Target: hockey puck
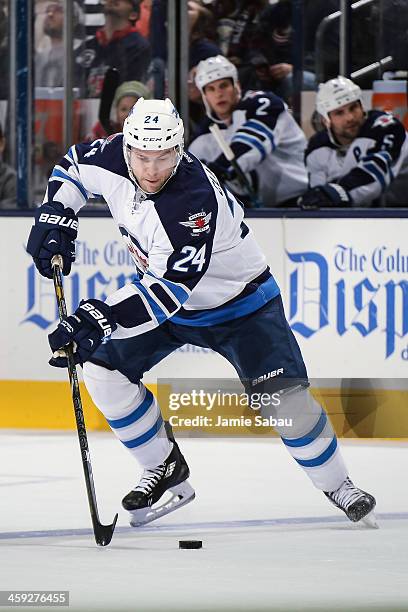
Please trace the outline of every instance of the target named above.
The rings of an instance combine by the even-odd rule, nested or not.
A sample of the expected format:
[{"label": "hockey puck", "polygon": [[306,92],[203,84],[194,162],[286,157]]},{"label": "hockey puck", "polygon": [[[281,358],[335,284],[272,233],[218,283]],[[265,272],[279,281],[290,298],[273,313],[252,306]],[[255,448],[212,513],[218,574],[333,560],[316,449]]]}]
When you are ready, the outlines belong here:
[{"label": "hockey puck", "polygon": [[202,541],[196,540],[182,540],[180,541],[179,542],[179,549],[198,549],[202,548]]}]

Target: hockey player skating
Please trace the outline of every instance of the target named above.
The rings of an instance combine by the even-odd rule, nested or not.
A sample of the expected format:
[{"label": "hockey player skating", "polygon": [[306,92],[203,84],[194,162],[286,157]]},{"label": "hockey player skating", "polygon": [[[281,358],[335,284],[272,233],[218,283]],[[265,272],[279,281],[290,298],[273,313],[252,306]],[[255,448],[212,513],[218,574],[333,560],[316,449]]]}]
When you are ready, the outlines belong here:
[{"label": "hockey player skating", "polygon": [[201,127],[201,131],[189,146],[189,150],[197,157],[209,165],[219,178],[241,199],[248,203],[247,191],[237,178],[233,168],[222,152],[209,129],[212,123],[218,124],[224,138],[230,145],[240,168],[246,175],[262,204],[267,207],[295,205],[297,197],[303,193],[307,187],[307,175],[304,163],[304,152],[307,143],[304,133],[293,118],[283,100],[271,92],[259,91],[248,91],[242,96],[236,67],[227,59],[221,55],[201,61],[198,65],[194,81],[201,93],[208,118]]},{"label": "hockey player skating", "polygon": [[366,113],[363,106],[361,89],[349,79],[340,76],[319,86],[316,101],[317,110],[322,117],[326,129],[315,134],[310,140],[306,151],[305,158],[310,181],[310,188],[300,200],[299,204],[304,208],[317,208],[321,206],[369,206],[379,204],[383,194],[387,205],[405,205],[408,186],[408,136],[402,123],[391,114],[380,111],[373,110]]},{"label": "hockey player skating", "polygon": [[[362,519],[375,507],[375,498],[352,485],[343,462],[335,435],[325,412],[307,390],[307,373],[298,345],[285,318],[279,289],[253,236],[243,219],[243,210],[232,194],[222,189],[216,177],[194,157],[183,153],[183,123],[170,100],[141,100],[135,104],[124,126],[124,132],[94,143],[74,145],[55,168],[50,178],[43,204],[36,213],[27,248],[41,274],[49,279],[52,275],[51,260],[56,253],[63,256],[63,274],[70,274],[78,223],[76,214],[92,193],[104,197],[136,264],[138,277],[110,295],[106,300],[87,299],[49,335],[52,353],[51,366],[66,367],[63,347],[74,342],[76,362],[82,364],[85,383],[94,402],[104,414],[114,433],[144,469],[141,480],[123,500],[123,507],[130,512],[132,525],[144,524],[194,499],[194,491],[188,481],[189,468],[173,437],[167,435],[157,400],[141,381],[143,374],[176,349],[187,343],[213,349],[231,362],[249,394],[284,389],[278,411],[293,419],[293,427],[279,427],[278,431],[289,452],[319,489],[354,522]],[[167,490],[173,494],[172,502],[160,505],[161,497]],[[274,369],[279,374],[273,378],[266,376]]]}]

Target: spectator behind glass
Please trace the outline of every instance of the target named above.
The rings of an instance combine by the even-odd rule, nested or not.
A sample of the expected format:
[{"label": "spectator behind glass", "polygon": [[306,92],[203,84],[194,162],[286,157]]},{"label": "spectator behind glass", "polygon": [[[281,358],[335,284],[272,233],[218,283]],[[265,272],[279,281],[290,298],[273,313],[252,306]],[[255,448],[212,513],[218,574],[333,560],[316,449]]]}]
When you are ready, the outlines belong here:
[{"label": "spectator behind glass", "polygon": [[188,0],[188,14],[190,34],[189,61],[189,68],[197,66],[200,61],[219,54],[220,50],[216,40],[216,25],[214,17],[210,10],[206,9],[198,0]]},{"label": "spectator behind glass", "polygon": [[140,7],[140,15],[137,21],[136,26],[136,30],[144,37],[148,39],[150,34],[150,24],[152,5],[152,0],[142,0]]},{"label": "spectator behind glass", "polygon": [[1,76],[0,83],[0,100],[8,100],[9,69],[8,35],[8,18],[6,4],[3,0],[0,3],[0,72]]},{"label": "spectator behind glass", "polygon": [[250,63],[252,44],[254,33],[257,30],[259,15],[263,8],[268,5],[268,0],[240,0],[236,1],[226,0],[216,0],[210,5],[217,22],[217,40],[221,53],[237,66],[239,73],[240,79],[246,89],[249,83],[251,86],[253,68]]},{"label": "spectator behind glass", "polygon": [[[111,128],[110,133],[122,132],[124,122],[130,111],[139,98],[151,99],[151,93],[145,85],[137,81],[128,81],[121,84],[116,90],[112,105],[115,116],[115,120],[111,122]],[[108,135],[99,121],[94,126],[91,134],[88,140],[92,141],[99,138],[106,138]]]},{"label": "spectator behind glass", "polygon": [[147,71],[150,61],[150,43],[137,31],[136,24],[139,17],[140,0],[106,0],[104,7],[105,21],[104,27],[98,30],[94,38],[88,41],[81,50],[78,60],[86,71],[87,77],[87,97],[100,97],[105,72],[110,67],[116,68],[119,72],[121,82],[135,80],[145,82],[147,75]]},{"label": "spectator behind glass", "polygon": [[193,0],[189,0],[188,5],[188,13],[190,33],[189,62],[188,90],[189,100],[189,108],[190,134],[194,135],[199,125],[205,116],[205,110],[200,92],[196,86],[194,81],[196,69],[199,62],[203,60],[220,54],[220,50],[215,41],[216,33],[216,23],[213,14],[198,1]]},{"label": "spectator behind glass", "polygon": [[50,44],[49,50],[43,51],[36,54],[35,71],[35,81],[37,86],[50,87],[59,87],[63,86],[63,72],[64,52],[63,37],[64,15],[62,2],[51,2],[45,6],[45,17],[43,23],[43,34],[48,37]]},{"label": "spectator behind glass", "polygon": [[[64,23],[64,9],[62,0],[45,3],[44,18],[42,25],[42,33],[46,38],[47,48],[36,53],[35,70],[35,82],[36,86],[45,87],[63,87],[64,53],[63,33]],[[74,49],[79,44],[75,37],[80,26],[81,10],[77,2],[73,2]],[[79,87],[81,74],[78,64],[74,60],[74,86]],[[44,40],[42,44],[44,47]]]},{"label": "spectator behind glass", "polygon": [[6,145],[6,140],[0,125],[0,209],[15,208],[16,206],[16,174],[13,168],[3,161],[3,155]]},{"label": "spectator behind glass", "polygon": [[[281,0],[277,3],[268,7],[260,14],[256,31],[253,35],[252,41],[251,64],[256,69],[251,71],[247,85],[253,88],[260,87],[264,89],[271,90],[290,104],[293,91],[293,75],[292,52],[293,39],[292,20],[292,0]],[[314,73],[310,71],[303,71],[303,90],[316,90],[316,82]]]}]

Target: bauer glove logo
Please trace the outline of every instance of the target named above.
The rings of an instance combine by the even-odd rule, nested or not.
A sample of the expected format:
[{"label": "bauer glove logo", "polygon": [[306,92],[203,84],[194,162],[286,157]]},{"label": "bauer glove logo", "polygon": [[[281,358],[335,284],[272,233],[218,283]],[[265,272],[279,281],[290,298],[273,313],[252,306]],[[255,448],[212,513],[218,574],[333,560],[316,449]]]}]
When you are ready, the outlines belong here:
[{"label": "bauer glove logo", "polygon": [[84,310],[91,316],[96,320],[99,326],[103,332],[103,337],[107,337],[111,335],[113,330],[110,324],[104,315],[96,308],[89,302],[86,302],[82,304],[81,303],[80,308]]},{"label": "bauer glove logo", "polygon": [[70,217],[63,216],[52,214],[45,213],[41,213],[38,219],[38,223],[45,223],[53,225],[59,225],[63,227],[70,227],[77,232],[78,228],[78,221]]}]

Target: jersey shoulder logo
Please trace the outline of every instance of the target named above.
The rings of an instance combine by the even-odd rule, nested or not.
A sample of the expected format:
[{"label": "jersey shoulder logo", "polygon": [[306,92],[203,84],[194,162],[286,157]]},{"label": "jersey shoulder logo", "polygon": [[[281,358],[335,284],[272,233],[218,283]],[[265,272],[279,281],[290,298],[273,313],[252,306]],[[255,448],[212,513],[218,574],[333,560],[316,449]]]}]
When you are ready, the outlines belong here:
[{"label": "jersey shoulder logo", "polygon": [[394,123],[395,123],[395,117],[390,113],[386,113],[386,114],[379,116],[375,121],[373,125],[373,127],[382,127],[384,128]]},{"label": "jersey shoulder logo", "polygon": [[261,90],[248,90],[244,95],[242,99],[243,99],[244,102],[245,100],[254,98],[258,96],[265,95],[265,92]]},{"label": "jersey shoulder logo", "polygon": [[207,213],[205,211],[201,211],[201,212],[189,215],[188,220],[186,221],[179,222],[179,224],[191,229],[191,235],[194,236],[206,232],[210,232],[210,221],[212,214],[211,212]]},{"label": "jersey shoulder logo", "polygon": [[104,139],[101,149],[101,153],[104,150],[107,145],[111,142],[118,136],[122,133],[120,132],[109,135],[107,138]]}]

